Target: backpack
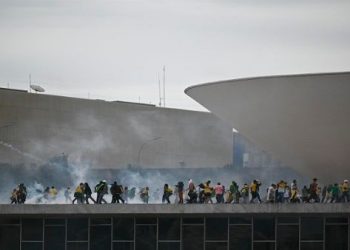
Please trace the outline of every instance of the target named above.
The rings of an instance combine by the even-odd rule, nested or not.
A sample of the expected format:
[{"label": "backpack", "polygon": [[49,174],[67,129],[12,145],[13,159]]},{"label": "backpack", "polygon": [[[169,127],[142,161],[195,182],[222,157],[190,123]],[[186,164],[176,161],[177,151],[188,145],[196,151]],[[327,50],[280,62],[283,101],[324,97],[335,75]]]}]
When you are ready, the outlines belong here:
[{"label": "backpack", "polygon": [[95,192],[98,192],[102,191],[103,187],[104,187],[104,183],[100,183],[102,184],[97,184],[95,187]]},{"label": "backpack", "polygon": [[118,194],[122,194],[123,192],[122,186],[121,185],[117,185],[115,189],[115,192]]},{"label": "backpack", "polygon": [[181,181],[179,182],[178,183],[178,189],[180,192],[183,191],[184,185],[185,184]]},{"label": "backpack", "polygon": [[312,183],[310,186],[310,190],[311,192],[315,192],[316,194],[317,190],[317,183]]}]

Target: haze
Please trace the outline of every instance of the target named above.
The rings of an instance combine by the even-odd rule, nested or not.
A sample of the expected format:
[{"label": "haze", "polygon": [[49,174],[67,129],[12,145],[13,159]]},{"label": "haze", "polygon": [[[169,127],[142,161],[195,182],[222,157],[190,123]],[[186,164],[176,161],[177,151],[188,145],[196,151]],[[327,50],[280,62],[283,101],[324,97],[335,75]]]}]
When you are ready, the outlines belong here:
[{"label": "haze", "polygon": [[263,75],[317,72],[346,71],[350,69],[350,3],[346,1],[219,1],[189,0],[165,1],[101,1],[24,0],[0,0],[0,87],[28,89],[28,77],[31,72],[33,83],[43,86],[49,94],[96,99],[133,101],[158,104],[158,73],[162,77],[162,67],[166,65],[166,103],[167,107],[201,110],[205,110],[182,92],[190,85],[219,80]]}]

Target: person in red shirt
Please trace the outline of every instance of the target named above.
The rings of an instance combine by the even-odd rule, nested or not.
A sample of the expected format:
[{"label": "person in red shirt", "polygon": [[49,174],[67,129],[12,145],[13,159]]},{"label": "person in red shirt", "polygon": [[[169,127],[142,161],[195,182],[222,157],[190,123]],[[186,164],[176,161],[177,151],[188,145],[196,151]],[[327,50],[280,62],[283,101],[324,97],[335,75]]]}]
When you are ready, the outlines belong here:
[{"label": "person in red shirt", "polygon": [[220,184],[222,183],[218,182],[214,189],[215,191],[216,199],[217,203],[224,203],[223,194],[224,196],[224,187]]}]

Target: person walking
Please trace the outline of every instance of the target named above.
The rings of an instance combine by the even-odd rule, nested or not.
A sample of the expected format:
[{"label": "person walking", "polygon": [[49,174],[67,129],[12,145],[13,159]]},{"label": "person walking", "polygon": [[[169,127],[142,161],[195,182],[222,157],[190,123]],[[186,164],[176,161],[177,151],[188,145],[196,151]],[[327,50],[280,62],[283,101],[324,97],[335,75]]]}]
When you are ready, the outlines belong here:
[{"label": "person walking", "polygon": [[220,182],[218,182],[214,189],[215,191],[216,199],[217,203],[224,203],[224,199],[223,197],[224,193],[224,189]]},{"label": "person walking", "polygon": [[97,199],[96,203],[98,204],[102,204],[102,200],[105,204],[106,203],[108,202],[103,198],[105,194],[108,194],[108,185],[106,180],[102,180],[104,181],[100,181],[100,183],[95,186],[95,190],[97,193]]},{"label": "person walking", "polygon": [[249,187],[247,183],[245,183],[240,191],[241,196],[243,199],[243,203],[247,204],[249,201]]},{"label": "person walking", "polygon": [[67,187],[64,193],[66,203],[72,203],[71,195],[71,191],[70,187]]},{"label": "person walking", "polygon": [[169,197],[170,199],[170,197],[173,193],[172,189],[170,188],[168,184],[165,184],[163,190],[162,203],[165,203],[165,201],[169,204],[171,203]]},{"label": "person walking", "polygon": [[341,201],[344,202],[349,202],[349,182],[348,180],[344,180],[342,185],[341,188],[342,193],[341,197]]},{"label": "person walking", "polygon": [[275,203],[276,187],[276,185],[274,184],[270,184],[272,185],[268,188],[267,195],[267,202],[270,203]]},{"label": "person walking", "polygon": [[83,204],[84,192],[84,184],[82,183],[80,183],[77,187],[74,194],[74,198],[72,202],[73,205],[76,200],[78,204]]},{"label": "person walking", "polygon": [[183,198],[184,192],[184,183],[181,181],[179,181],[177,185],[179,201],[178,202],[179,204],[183,204],[184,202]]},{"label": "person walking", "polygon": [[316,203],[320,202],[319,196],[318,193],[318,187],[317,178],[313,178],[313,182],[310,185],[309,191],[310,193],[309,201],[313,200]]},{"label": "person walking", "polygon": [[258,199],[259,203],[262,203],[259,192],[259,187],[261,186],[261,182],[257,180],[253,180],[253,182],[250,187],[251,193],[251,198],[250,203],[254,203],[255,199]]},{"label": "person walking", "polygon": [[89,198],[95,205],[96,201],[93,197],[92,199],[92,191],[88,183],[86,182],[84,185],[84,192],[86,204],[89,204]]},{"label": "person walking", "polygon": [[140,192],[139,192],[141,200],[144,202],[142,203],[148,204],[149,200],[149,188],[147,185],[144,189],[143,187]]},{"label": "person walking", "polygon": [[211,198],[213,190],[213,189],[210,185],[211,181],[209,179],[204,185],[204,203],[209,203],[209,201],[212,205],[213,203],[212,198]]},{"label": "person walking", "polygon": [[115,181],[111,186],[110,191],[112,195],[112,202],[110,203],[120,203],[120,201],[124,204],[125,202],[123,198],[121,197],[123,192],[123,188],[122,185],[117,185],[119,184]]},{"label": "person walking", "polygon": [[334,203],[332,202],[336,203],[339,202],[339,196],[340,190],[338,184],[339,183],[335,183],[332,188],[332,197],[330,203]]}]

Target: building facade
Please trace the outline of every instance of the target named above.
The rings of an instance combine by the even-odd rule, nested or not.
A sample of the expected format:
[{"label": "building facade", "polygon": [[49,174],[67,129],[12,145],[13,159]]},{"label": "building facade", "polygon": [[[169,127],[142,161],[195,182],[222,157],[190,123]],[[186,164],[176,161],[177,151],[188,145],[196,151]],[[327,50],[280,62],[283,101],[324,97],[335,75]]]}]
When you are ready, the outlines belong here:
[{"label": "building facade", "polygon": [[8,89],[0,89],[0,163],[23,164],[42,164],[62,153],[68,156],[68,161],[80,164],[90,165],[92,169],[121,169],[130,167],[153,168],[212,168],[221,167],[232,163],[232,128],[210,113],[157,107],[149,104],[121,102],[117,101],[112,102],[29,93],[25,91]]},{"label": "building facade", "polygon": [[331,73],[268,76],[227,80],[198,85],[187,88],[185,92],[213,113],[228,123],[260,148],[264,150],[283,164],[292,167],[303,174],[312,177],[317,173],[317,177],[328,182],[340,181],[338,176],[348,178],[349,162],[350,134],[347,130],[350,126],[350,72],[335,72]]},{"label": "building facade", "polygon": [[287,204],[216,205],[207,205],[202,204],[185,206],[165,205],[68,205],[52,206],[38,205],[10,206],[0,205],[3,212],[0,217],[0,249],[13,250],[106,250],[244,250],[336,250],[347,250],[349,246],[349,215],[350,210],[346,204]]}]

